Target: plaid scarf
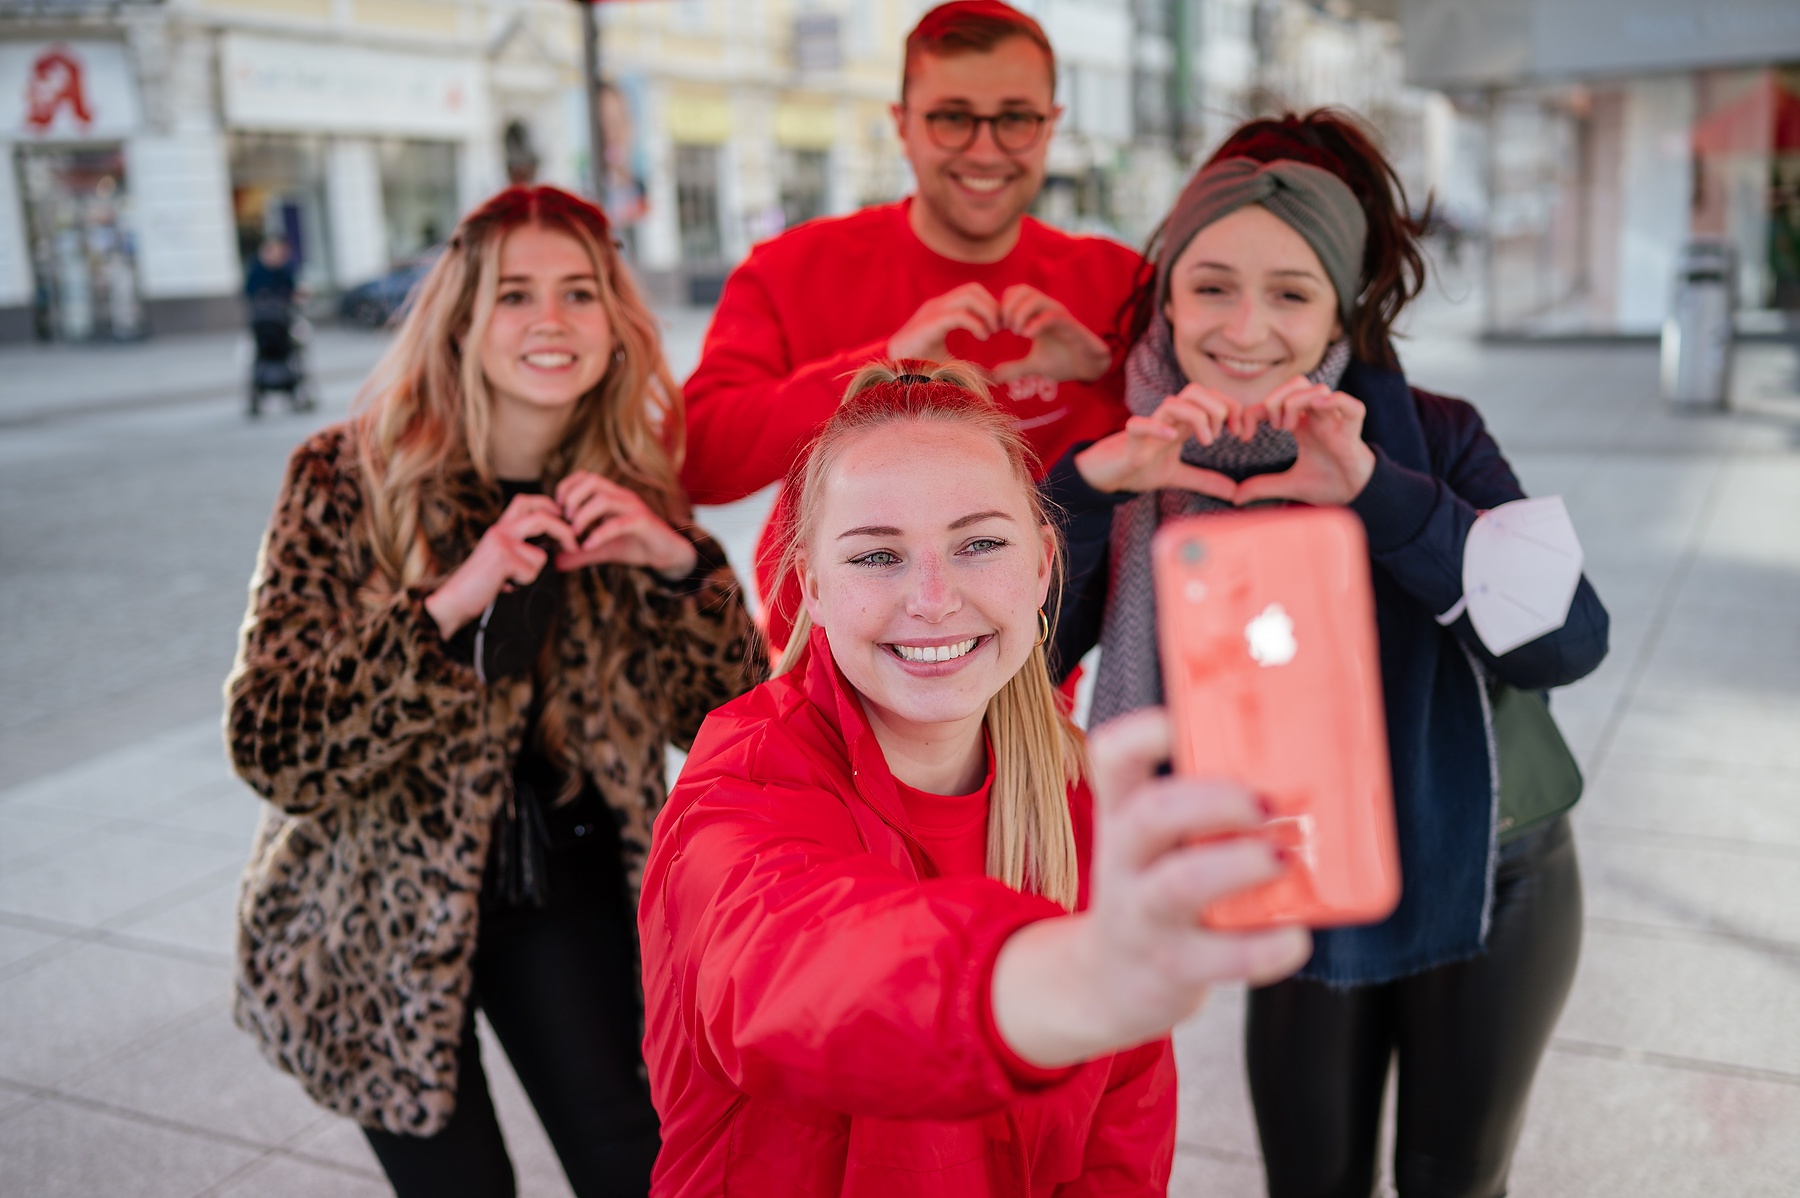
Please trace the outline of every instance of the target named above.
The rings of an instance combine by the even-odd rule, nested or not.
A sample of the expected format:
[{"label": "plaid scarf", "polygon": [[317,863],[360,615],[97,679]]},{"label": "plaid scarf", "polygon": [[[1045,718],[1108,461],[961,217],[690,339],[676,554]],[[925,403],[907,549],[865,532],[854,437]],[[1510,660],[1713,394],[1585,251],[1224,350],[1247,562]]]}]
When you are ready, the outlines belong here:
[{"label": "plaid scarf", "polygon": [[[1161,522],[1199,513],[1233,509],[1226,501],[1184,490],[1167,489],[1141,494],[1119,507],[1114,514],[1110,550],[1110,588],[1099,641],[1102,648],[1088,726],[1095,727],[1114,717],[1163,702],[1156,634],[1156,617],[1150,543]],[[1297,459],[1298,447],[1292,434],[1264,423],[1245,441],[1223,431],[1209,447],[1191,438],[1181,451],[1183,462],[1227,475],[1235,481],[1288,469]],[[1125,404],[1134,415],[1152,415],[1164,399],[1179,392],[1188,383],[1175,357],[1170,324],[1160,313],[1127,357]],[[1319,367],[1305,377],[1335,389],[1351,358],[1347,340],[1331,343]]]}]

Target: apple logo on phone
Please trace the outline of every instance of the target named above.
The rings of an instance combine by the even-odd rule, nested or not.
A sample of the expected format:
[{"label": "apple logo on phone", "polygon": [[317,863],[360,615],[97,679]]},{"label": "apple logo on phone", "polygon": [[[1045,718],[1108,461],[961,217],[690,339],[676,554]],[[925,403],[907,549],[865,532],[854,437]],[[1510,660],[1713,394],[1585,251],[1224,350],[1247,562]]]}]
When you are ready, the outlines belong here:
[{"label": "apple logo on phone", "polygon": [[1276,667],[1289,663],[1298,652],[1293,620],[1279,603],[1272,603],[1245,625],[1244,633],[1250,656],[1263,667]]}]

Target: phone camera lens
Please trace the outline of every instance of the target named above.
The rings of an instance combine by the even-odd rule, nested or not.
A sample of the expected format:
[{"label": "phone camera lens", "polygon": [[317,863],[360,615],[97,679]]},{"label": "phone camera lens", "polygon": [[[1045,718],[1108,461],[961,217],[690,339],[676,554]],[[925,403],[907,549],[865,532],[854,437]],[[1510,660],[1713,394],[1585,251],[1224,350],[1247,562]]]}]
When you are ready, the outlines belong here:
[{"label": "phone camera lens", "polygon": [[1181,550],[1182,560],[1189,565],[1195,565],[1201,562],[1205,556],[1204,546],[1198,541],[1191,540],[1183,544]]}]

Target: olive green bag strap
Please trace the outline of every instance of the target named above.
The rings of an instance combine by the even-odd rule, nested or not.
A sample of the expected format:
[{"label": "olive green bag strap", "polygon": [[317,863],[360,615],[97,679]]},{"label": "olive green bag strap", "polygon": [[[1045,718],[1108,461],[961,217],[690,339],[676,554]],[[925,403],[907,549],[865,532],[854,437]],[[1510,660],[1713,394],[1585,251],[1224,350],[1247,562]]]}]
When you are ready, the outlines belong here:
[{"label": "olive green bag strap", "polygon": [[1500,788],[1499,812],[1496,828],[1499,841],[1505,843],[1545,823],[1573,807],[1582,795],[1584,778],[1540,692],[1523,690],[1497,682],[1491,696]]}]

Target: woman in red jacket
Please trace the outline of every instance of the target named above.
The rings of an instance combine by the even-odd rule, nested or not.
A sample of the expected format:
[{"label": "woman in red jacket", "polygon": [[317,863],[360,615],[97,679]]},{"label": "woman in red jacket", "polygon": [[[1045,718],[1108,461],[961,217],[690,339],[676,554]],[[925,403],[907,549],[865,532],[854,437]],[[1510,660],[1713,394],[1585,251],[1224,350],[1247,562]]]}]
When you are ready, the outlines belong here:
[{"label": "woman in red jacket", "polygon": [[655,831],[640,913],[647,1007],[646,1058],[664,1135],[654,1194],[972,1195],[1163,1193],[1173,1154],[1175,1092],[1168,1029],[1195,1010],[1212,981],[1284,977],[1306,959],[1310,941],[1298,927],[1228,937],[1200,929],[1195,914],[1206,901],[1277,874],[1277,854],[1251,832],[1262,818],[1257,800],[1237,787],[1153,777],[1169,746],[1161,712],[1140,712],[1093,739],[1091,812],[1080,738],[1058,708],[1044,665],[1044,607],[1057,571],[1059,543],[1033,488],[1027,447],[972,374],[952,366],[905,374],[869,367],[787,483],[798,502],[793,556],[806,606],[778,678],[711,714]]}]

